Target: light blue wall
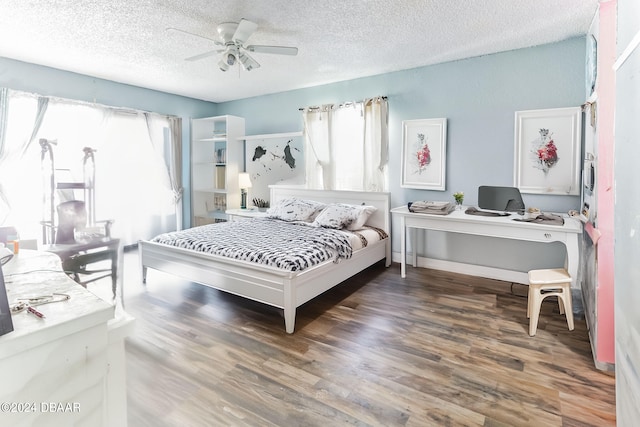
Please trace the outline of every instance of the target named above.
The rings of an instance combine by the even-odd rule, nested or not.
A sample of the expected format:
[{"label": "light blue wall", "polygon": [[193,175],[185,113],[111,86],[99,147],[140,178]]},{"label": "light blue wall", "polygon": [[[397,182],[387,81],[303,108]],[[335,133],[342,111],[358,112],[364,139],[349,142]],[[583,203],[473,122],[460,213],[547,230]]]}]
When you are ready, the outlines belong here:
[{"label": "light blue wall", "polygon": [[[6,59],[0,58],[0,86],[43,94],[176,115],[183,118],[183,145],[185,200],[184,220],[188,225],[189,187],[189,118],[225,114],[237,115],[246,118],[246,134],[276,133],[302,130],[300,107],[329,103],[337,103],[380,95],[388,96],[390,111],[390,160],[389,169],[392,206],[399,206],[413,200],[452,200],[452,192],[465,191],[465,204],[477,205],[476,191],[479,185],[513,185],[514,111],[575,106],[583,104],[585,38],[577,38],[558,43],[315,87],[219,104],[214,104]],[[422,254],[432,258],[503,267],[524,272],[533,266],[560,266],[564,257],[563,248],[559,245],[500,243],[485,238],[429,233],[429,250],[420,247]],[[400,158],[403,120],[441,117],[448,118],[447,165],[447,190],[443,192],[406,189],[400,187]],[[579,207],[579,196],[524,195],[525,203],[549,211],[565,212]],[[399,238],[393,237],[393,251],[399,251]]]},{"label": "light blue wall", "polygon": [[[217,115],[217,108],[216,104],[119,83],[23,62],[0,57],[0,87],[6,87],[11,89],[44,95],[91,102],[110,106],[136,109],[181,117],[183,124],[183,158],[187,166],[189,161],[190,118]],[[183,182],[186,186],[183,210],[183,218],[190,218],[189,210],[190,202],[188,187],[189,183],[189,170],[186,166],[183,170]]]},{"label": "light blue wall", "polygon": [[[452,200],[452,192],[465,191],[465,204],[477,206],[477,186],[482,185],[513,186],[514,144],[514,112],[523,110],[580,106],[584,101],[585,38],[576,38],[562,42],[332,84],[219,104],[219,113],[245,117],[247,134],[275,133],[302,130],[300,107],[362,99],[378,95],[387,95],[389,104],[390,158],[389,171],[392,206],[399,206],[414,200]],[[405,189],[400,187],[400,160],[403,120],[443,117],[448,119],[446,192]],[[561,266],[564,258],[564,249],[561,245],[498,243],[491,239],[429,233],[432,244],[428,251],[421,249],[428,257],[484,265],[505,266],[513,270],[524,271],[537,266]],[[579,207],[579,196],[549,196],[524,194],[525,205],[539,207],[544,211],[565,212]],[[393,251],[399,251],[399,238],[393,237]]]}]

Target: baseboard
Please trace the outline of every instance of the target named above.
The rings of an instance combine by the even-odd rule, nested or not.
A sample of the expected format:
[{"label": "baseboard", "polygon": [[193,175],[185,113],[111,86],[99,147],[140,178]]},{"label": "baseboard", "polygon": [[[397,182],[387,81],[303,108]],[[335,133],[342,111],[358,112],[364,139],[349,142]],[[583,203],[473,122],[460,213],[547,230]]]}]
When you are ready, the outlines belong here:
[{"label": "baseboard", "polygon": [[[528,272],[523,272],[471,264],[442,260],[433,259],[424,257],[418,257],[417,263],[417,267],[426,268],[468,275],[521,284],[528,285]],[[574,317],[581,319],[585,317],[584,308],[581,289],[573,288],[572,291]],[[392,252],[392,261],[399,263],[401,259],[400,253]],[[408,262],[407,264],[408,268],[412,268]],[[411,259],[408,255],[407,259]]]},{"label": "baseboard", "polygon": [[[417,263],[417,267],[434,269],[481,277],[510,282],[528,284],[528,273],[491,267],[456,262],[444,260],[440,260],[423,257],[418,257]],[[400,253],[393,252],[392,257],[393,261],[399,263],[401,259]]]},{"label": "baseboard", "polygon": [[616,369],[615,370],[616,364],[607,362],[602,362],[597,359],[597,355],[594,341],[591,338],[590,341],[592,352],[594,364],[597,369],[606,373],[614,374]]}]

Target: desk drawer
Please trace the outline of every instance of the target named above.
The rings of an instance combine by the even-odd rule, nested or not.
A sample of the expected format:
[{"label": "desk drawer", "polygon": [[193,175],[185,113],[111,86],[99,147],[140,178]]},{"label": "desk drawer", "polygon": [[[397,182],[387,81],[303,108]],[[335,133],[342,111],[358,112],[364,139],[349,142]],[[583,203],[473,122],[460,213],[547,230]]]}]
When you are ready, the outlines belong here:
[{"label": "desk drawer", "polygon": [[522,240],[536,241],[541,242],[565,242],[567,237],[567,233],[560,231],[541,230],[529,229],[518,229],[516,234],[515,232],[512,238]]},{"label": "desk drawer", "polygon": [[419,218],[407,218],[406,225],[407,228],[413,228],[466,234],[538,242],[566,242],[568,233],[561,227],[557,230],[550,230],[548,226],[539,226],[535,224],[511,222],[466,221],[453,221],[433,220],[429,218],[422,220]]}]

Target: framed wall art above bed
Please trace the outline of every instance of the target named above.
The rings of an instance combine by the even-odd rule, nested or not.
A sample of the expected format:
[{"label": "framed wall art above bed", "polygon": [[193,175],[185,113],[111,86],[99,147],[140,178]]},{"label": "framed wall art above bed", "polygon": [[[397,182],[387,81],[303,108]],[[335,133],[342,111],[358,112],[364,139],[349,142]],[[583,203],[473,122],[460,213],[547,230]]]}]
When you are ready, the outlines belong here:
[{"label": "framed wall art above bed", "polygon": [[270,193],[269,186],[285,183],[290,184],[303,184],[305,180],[302,132],[291,132],[289,133],[245,136],[245,154],[246,172],[250,174],[252,186],[249,199],[259,198],[269,202]]}]

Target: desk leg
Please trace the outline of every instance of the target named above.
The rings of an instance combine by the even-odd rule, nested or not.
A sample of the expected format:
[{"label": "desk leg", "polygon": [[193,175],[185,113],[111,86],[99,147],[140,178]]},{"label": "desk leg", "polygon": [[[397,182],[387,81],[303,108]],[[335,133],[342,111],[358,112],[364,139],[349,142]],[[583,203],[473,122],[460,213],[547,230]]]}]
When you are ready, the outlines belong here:
[{"label": "desk leg", "polygon": [[567,252],[567,257],[565,266],[568,272],[572,278],[572,289],[577,287],[578,274],[579,260],[579,255],[578,234],[573,233],[568,235],[565,243]]},{"label": "desk leg", "polygon": [[401,268],[401,277],[404,278],[406,277],[406,222],[404,216],[400,216],[400,231],[401,239],[400,243],[401,247],[401,254],[400,258]]},{"label": "desk leg", "polygon": [[412,251],[412,265],[414,268],[417,267],[417,235],[417,228],[410,228],[409,232],[410,234],[410,239]]}]

